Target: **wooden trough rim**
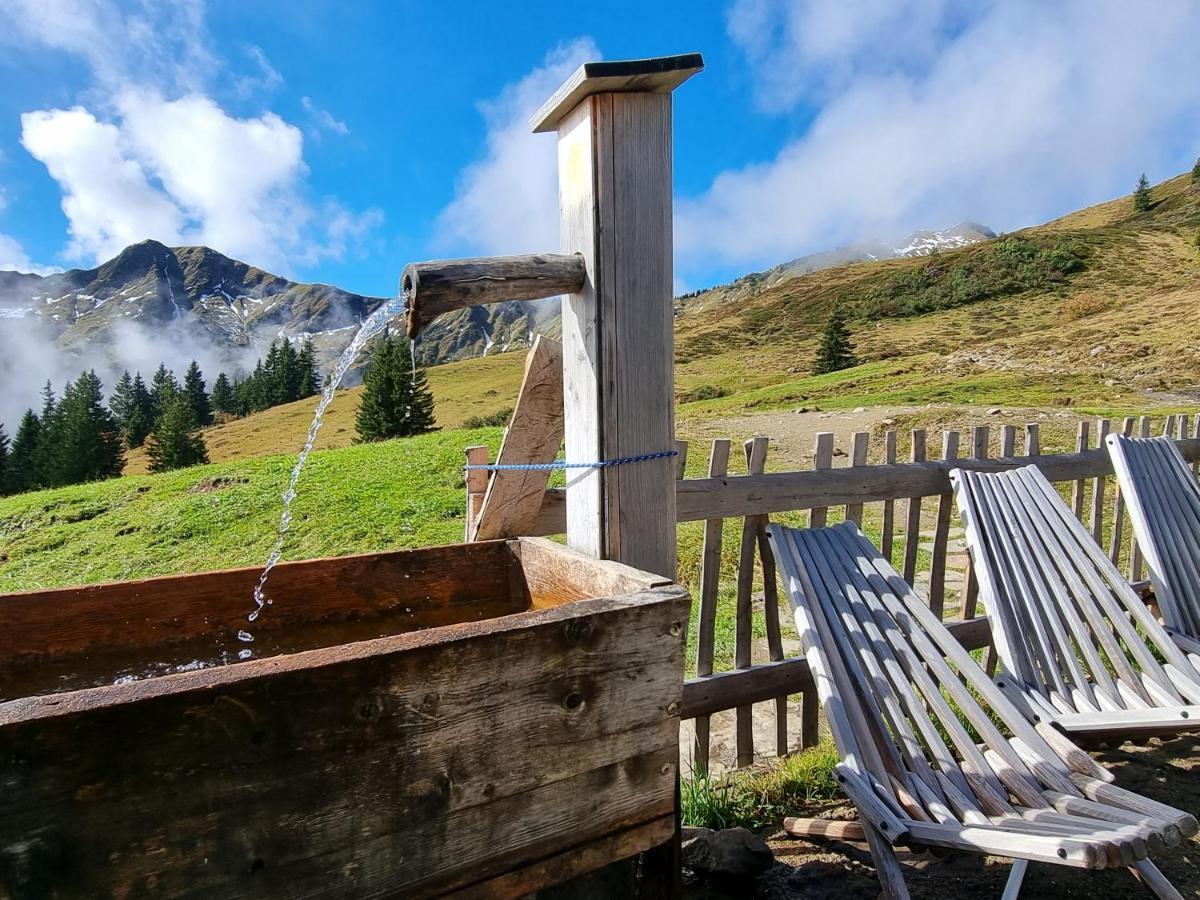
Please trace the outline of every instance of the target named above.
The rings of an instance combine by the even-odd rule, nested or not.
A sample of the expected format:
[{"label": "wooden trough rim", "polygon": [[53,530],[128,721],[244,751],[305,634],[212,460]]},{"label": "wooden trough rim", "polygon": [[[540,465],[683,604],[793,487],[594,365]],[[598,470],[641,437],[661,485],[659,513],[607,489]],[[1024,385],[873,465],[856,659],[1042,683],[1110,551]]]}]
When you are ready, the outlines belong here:
[{"label": "wooden trough rim", "polygon": [[[255,679],[273,678],[298,671],[326,668],[436,645],[451,645],[489,634],[500,634],[554,622],[566,623],[593,615],[626,608],[652,605],[661,601],[688,595],[686,588],[611,561],[596,560],[547,540],[520,538],[483,543],[509,545],[519,561],[522,549],[549,549],[572,564],[604,568],[605,573],[628,592],[606,597],[576,599],[565,597],[554,604],[485,619],[431,627],[405,633],[183,672],[158,675],[127,683],[102,685],[54,694],[18,698],[0,703],[0,728],[17,723],[61,717],[173,695],[204,692]],[[257,567],[185,576],[201,578],[206,575],[246,571],[257,571]],[[162,576],[142,583],[170,581],[181,576]],[[395,552],[416,553],[436,547]]]}]

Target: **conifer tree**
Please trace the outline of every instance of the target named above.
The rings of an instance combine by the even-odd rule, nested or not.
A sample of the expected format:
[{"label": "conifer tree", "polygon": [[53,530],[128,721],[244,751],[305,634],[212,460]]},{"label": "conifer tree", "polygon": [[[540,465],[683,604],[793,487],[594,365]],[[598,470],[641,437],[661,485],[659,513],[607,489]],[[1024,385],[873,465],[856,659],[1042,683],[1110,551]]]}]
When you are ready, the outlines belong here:
[{"label": "conifer tree", "polygon": [[1151,206],[1151,194],[1149,182],[1144,172],[1139,179],[1133,195],[1133,205],[1136,212],[1144,212],[1149,210]]},{"label": "conifer tree", "polygon": [[0,495],[8,494],[8,472],[9,440],[4,429],[3,423],[0,423]]},{"label": "conifer tree", "polygon": [[156,473],[208,462],[206,447],[192,408],[186,397],[181,394],[177,394],[169,400],[146,443],[150,471]]},{"label": "conifer tree", "polygon": [[426,432],[434,429],[433,399],[422,370],[414,377],[410,342],[406,338],[385,334],[375,351],[364,378],[364,390],[356,419],[357,442],[366,442],[384,440]]},{"label": "conifer tree", "polygon": [[858,362],[853,353],[854,349],[846,325],[844,313],[838,305],[831,312],[822,332],[820,343],[812,371],[816,375],[837,371],[855,366]]},{"label": "conifer tree", "polygon": [[122,430],[127,430],[129,421],[135,407],[134,389],[132,377],[128,370],[125,370],[115,384],[109,400],[109,408],[115,421]]},{"label": "conifer tree", "polygon": [[173,373],[161,362],[153,377],[150,390],[151,405],[151,420],[156,421],[160,418],[169,402],[180,390],[178,383]]},{"label": "conifer tree", "polygon": [[102,383],[93,370],[83,373],[73,382],[67,385],[57,411],[60,419],[61,437],[52,484],[76,484],[120,475],[124,464],[124,454],[119,428],[112,415],[103,403]]},{"label": "conifer tree", "polygon": [[62,415],[50,381],[48,379],[42,391],[43,402],[38,435],[33,458],[34,479],[32,486],[38,488],[54,487],[63,483],[59,478],[63,438]]},{"label": "conifer tree", "polygon": [[214,383],[211,398],[211,404],[213,411],[227,415],[232,415],[236,413],[236,399],[233,386],[225,373],[221,372]]},{"label": "conifer tree", "polygon": [[1191,180],[1193,184],[1200,183],[1200,157],[1198,157],[1191,171]]},{"label": "conifer tree", "polygon": [[142,446],[154,423],[154,402],[139,371],[134,377],[132,384],[132,403],[128,419],[124,425],[126,445],[130,449]]},{"label": "conifer tree", "polygon": [[321,379],[317,367],[316,355],[311,339],[306,337],[301,348],[298,359],[299,369],[299,380],[298,399],[310,397],[320,393],[321,387]]},{"label": "conifer tree", "polygon": [[202,374],[197,362],[193,360],[189,365],[184,378],[183,392],[193,410],[197,423],[201,426],[211,425],[213,421],[212,411]]},{"label": "conifer tree", "polygon": [[28,409],[22,418],[12,442],[7,463],[7,489],[11,494],[34,489],[37,485],[37,454],[40,437],[40,420],[32,409]]}]

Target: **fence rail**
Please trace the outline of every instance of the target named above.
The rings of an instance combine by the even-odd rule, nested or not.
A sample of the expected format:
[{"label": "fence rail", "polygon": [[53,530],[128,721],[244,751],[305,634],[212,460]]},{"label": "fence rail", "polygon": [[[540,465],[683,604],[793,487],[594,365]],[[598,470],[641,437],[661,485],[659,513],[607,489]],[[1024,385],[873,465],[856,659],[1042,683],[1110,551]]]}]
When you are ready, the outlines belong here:
[{"label": "fence rail", "polygon": [[[819,527],[838,514],[878,532],[881,549],[928,599],[967,649],[990,646],[987,618],[977,616],[977,586],[968,558],[959,544],[951,566],[952,535],[957,521],[948,474],[954,467],[992,473],[1032,464],[1063,489],[1072,509],[1114,561],[1126,564],[1130,580],[1141,588],[1144,564],[1125,521],[1123,502],[1111,481],[1113,469],[1101,442],[1109,431],[1148,436],[1156,430],[1175,438],[1184,457],[1200,469],[1200,417],[1168,416],[1155,429],[1148,415],[1115,423],[1107,419],[1078,422],[1073,452],[1042,453],[1040,426],[1002,425],[995,436],[990,425],[942,432],[937,458],[931,460],[926,430],[912,430],[901,463],[898,432],[885,431],[875,443],[877,463],[869,463],[873,441],[866,431],[842,436],[844,448],[835,447],[835,435],[825,431],[816,436],[811,470],[764,472],[769,440],[759,437],[744,443],[745,474],[727,474],[731,442],[722,438],[712,442],[707,477],[683,479],[681,465],[677,485],[677,521],[704,523],[699,577],[696,676],[685,682],[681,710],[683,719],[696,719],[693,768],[707,769],[710,762],[710,715],[736,709],[734,737],[737,766],[755,759],[752,707],[759,702],[774,704],[776,754],[795,748],[788,738],[788,698],[800,695],[799,747],[817,742],[818,716],[816,694],[805,660],[785,657],[781,636],[775,568],[764,530],[769,515],[808,511],[808,526]],[[714,672],[714,650],[724,526],[729,519],[741,519],[741,541],[736,550],[733,669]],[[538,536],[565,531],[565,495],[559,488],[546,491],[533,531]],[[761,581],[766,661],[753,662],[755,577]],[[846,457],[845,465],[834,466],[835,454]]]}]

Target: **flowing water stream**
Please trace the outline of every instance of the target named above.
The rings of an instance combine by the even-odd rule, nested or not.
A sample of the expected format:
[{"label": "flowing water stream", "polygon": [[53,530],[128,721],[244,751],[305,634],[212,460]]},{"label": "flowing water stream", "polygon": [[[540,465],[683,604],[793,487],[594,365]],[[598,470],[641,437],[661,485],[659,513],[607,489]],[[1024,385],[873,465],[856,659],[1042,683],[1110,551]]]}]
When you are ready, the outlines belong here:
[{"label": "flowing water stream", "polygon": [[[308,431],[306,441],[291,472],[287,487],[282,496],[283,504],[276,541],[253,592],[254,607],[246,619],[252,624],[272,601],[264,592],[270,573],[282,557],[284,543],[292,523],[291,507],[296,495],[296,489],[302,471],[312,450],[325,413],[346,373],[353,364],[367,342],[384,328],[391,320],[404,314],[407,304],[405,295],[401,295],[380,306],[364,322],[342,354],[325,384],[324,389]],[[255,639],[250,631],[243,629],[236,635],[241,642],[250,643]],[[247,659],[253,654],[249,647],[238,652],[239,659]]]}]

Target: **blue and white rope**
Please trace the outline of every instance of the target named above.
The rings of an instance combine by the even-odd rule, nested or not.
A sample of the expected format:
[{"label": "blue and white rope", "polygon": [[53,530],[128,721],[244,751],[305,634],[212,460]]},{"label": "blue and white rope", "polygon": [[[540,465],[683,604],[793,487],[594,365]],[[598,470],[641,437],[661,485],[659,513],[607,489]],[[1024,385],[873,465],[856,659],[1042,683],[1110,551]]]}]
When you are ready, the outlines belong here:
[{"label": "blue and white rope", "polygon": [[679,450],[670,450],[594,462],[568,462],[564,460],[557,460],[547,463],[513,464],[468,464],[464,466],[465,470],[509,471],[519,470],[536,471],[545,471],[565,469],[600,469],[621,465],[672,457],[679,455]]}]

